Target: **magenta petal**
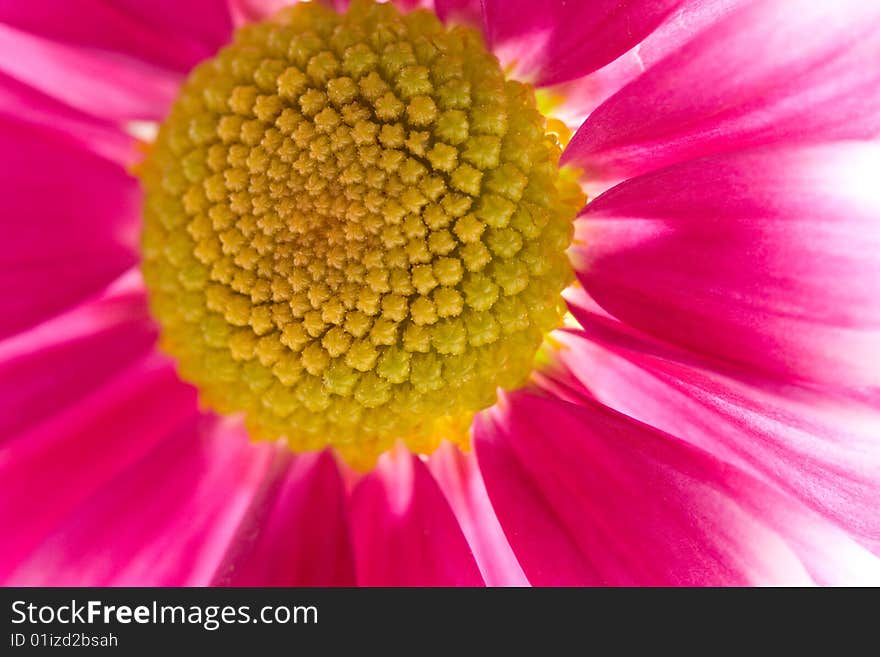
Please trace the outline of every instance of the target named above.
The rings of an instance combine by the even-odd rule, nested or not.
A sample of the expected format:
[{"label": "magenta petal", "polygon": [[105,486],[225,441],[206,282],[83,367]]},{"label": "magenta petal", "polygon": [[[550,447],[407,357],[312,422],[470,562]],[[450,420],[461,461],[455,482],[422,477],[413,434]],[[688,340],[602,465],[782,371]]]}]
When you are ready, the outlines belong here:
[{"label": "magenta petal", "polygon": [[[234,22],[237,26],[252,22],[264,20],[271,16],[284,7],[296,4],[297,0],[227,0]],[[394,4],[403,10],[408,11],[420,7],[431,9],[433,4],[432,0],[395,0]],[[341,13],[348,10],[349,0],[317,0],[322,3]]]},{"label": "magenta petal", "polygon": [[743,469],[773,483],[842,527],[867,547],[880,554],[880,452],[877,448],[877,438],[880,434],[880,413],[861,404],[830,399],[809,391],[775,390],[767,386],[752,386],[724,376],[651,354],[651,347],[589,324],[586,332],[558,332],[557,337],[565,346],[557,355],[572,375],[583,383],[599,401],[643,422],[675,435]]},{"label": "magenta petal", "polygon": [[842,532],[768,486],[696,448],[586,399],[577,405],[521,392],[508,395],[497,408],[478,417],[475,436],[477,453],[489,495],[526,575],[536,585],[687,585],[800,584],[828,580],[835,571],[828,565],[841,558],[836,572],[847,574],[847,559],[859,560],[862,582],[880,579],[880,561],[842,536]]},{"label": "magenta petal", "polygon": [[556,84],[583,76],[607,64],[627,51],[648,35],[673,11],[681,4],[682,0],[595,0],[591,2],[569,2],[562,0],[535,2],[531,0],[484,0],[483,5],[488,41],[494,52],[504,61],[514,64],[517,71],[541,85]]},{"label": "magenta petal", "polygon": [[153,355],[131,366],[77,403],[18,434],[7,437],[0,445],[0,479],[3,483],[3,495],[0,499],[0,526],[5,539],[0,544],[0,580],[26,555],[54,526],[102,485],[134,463],[196,412],[195,390],[180,383],[168,361]]},{"label": "magenta petal", "polygon": [[450,507],[424,463],[400,446],[380,459],[376,468],[359,482],[352,493],[351,514],[358,584],[369,586],[481,586],[483,581],[466,540]]},{"label": "magenta petal", "polygon": [[354,563],[349,534],[346,495],[337,465],[328,451],[314,454],[304,454],[293,459],[278,459],[278,471],[251,504],[212,583],[224,586],[350,586],[355,584]]},{"label": "magenta petal", "polygon": [[11,576],[11,584],[28,585],[186,586],[208,584],[236,532],[243,515],[271,472],[278,452],[269,445],[253,446],[241,432],[227,430],[214,419],[201,417],[182,426],[137,463],[108,483],[72,512]]},{"label": "magenta petal", "polygon": [[658,28],[628,51],[605,66],[587,75],[546,89],[557,104],[553,110],[553,115],[564,120],[572,129],[577,129],[590,114],[607,99],[643,73],[657,62],[676,50],[736,8],[747,4],[753,0],[683,0],[678,11],[668,17]]},{"label": "magenta petal", "polygon": [[154,32],[192,46],[194,50],[200,46],[210,55],[230,40],[232,32],[232,21],[226,0],[188,0],[184,3],[177,0],[152,0],[148,3],[138,0],[114,0],[114,7]]},{"label": "magenta petal", "polygon": [[132,163],[137,155],[133,139],[114,124],[102,121],[74,109],[12,78],[0,73],[0,121],[18,122],[34,126],[39,129],[53,132],[79,146],[120,164],[127,165]]},{"label": "magenta petal", "polygon": [[[854,0],[815,2],[808,0],[767,0],[748,4],[697,34],[691,41],[667,55],[593,112],[572,140],[563,159],[584,169],[586,179],[616,181],[687,159],[761,144],[875,137],[880,134],[880,68],[867,63],[880,61],[880,5]],[[656,51],[646,55],[656,58]]]},{"label": "magenta petal", "polygon": [[[418,9],[434,10],[434,0],[378,0],[381,1],[392,1],[400,9],[406,12]],[[340,4],[339,0],[330,0],[338,6]]]},{"label": "magenta petal", "polygon": [[2,308],[0,315],[0,336],[25,328],[99,291],[136,262],[137,233],[140,219],[140,194],[137,184],[121,167],[41,130],[0,119],[0,147],[5,157],[0,173],[0,215],[9,219],[0,223],[0,239],[3,245],[0,293]]},{"label": "magenta petal", "polygon": [[139,0],[42,0],[35,2],[24,0],[6,0],[0,4],[0,22],[31,33],[84,48],[109,51],[182,72],[189,70],[198,61],[210,55],[229,38],[231,22],[225,0],[200,0],[143,2]]},{"label": "magenta petal", "polygon": [[448,23],[462,22],[482,27],[483,23],[483,2],[480,0],[435,0],[434,5],[435,12],[440,19]]},{"label": "magenta petal", "polygon": [[0,71],[87,114],[114,121],[135,120],[159,120],[163,118],[178,89],[180,78],[175,74],[123,56],[88,50],[38,37],[0,24]]},{"label": "magenta petal", "polygon": [[239,26],[247,23],[261,21],[271,16],[284,6],[295,4],[295,1],[287,0],[227,0],[231,16],[235,25]]},{"label": "magenta petal", "polygon": [[144,356],[153,348],[157,330],[147,314],[145,295],[142,290],[128,290],[117,293],[110,293],[92,302],[84,304],[37,327],[0,343],[0,436],[9,437],[49,417],[81,399]]},{"label": "magenta petal", "polygon": [[844,143],[825,146],[746,151],[684,163],[622,183],[590,203],[578,221],[575,256],[582,285],[606,311],[632,327],[686,349],[702,358],[794,381],[813,381],[840,388],[880,385],[880,253],[880,189],[872,172],[880,170],[880,147],[863,143]]},{"label": "magenta petal", "polygon": [[476,562],[485,581],[488,586],[529,586],[528,581],[515,557],[493,510],[474,453],[461,453],[458,448],[445,442],[430,458],[428,462],[431,471],[447,499],[473,552]]}]

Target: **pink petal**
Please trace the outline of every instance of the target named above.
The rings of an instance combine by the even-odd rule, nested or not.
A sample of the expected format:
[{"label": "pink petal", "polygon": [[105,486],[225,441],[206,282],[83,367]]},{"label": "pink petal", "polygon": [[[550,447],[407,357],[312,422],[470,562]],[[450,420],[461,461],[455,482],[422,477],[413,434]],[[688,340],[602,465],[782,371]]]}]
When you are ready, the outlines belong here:
[{"label": "pink petal", "polygon": [[421,8],[429,10],[434,10],[434,0],[385,0],[388,1],[392,1],[399,7],[405,11],[410,11]]},{"label": "pink petal", "polygon": [[545,89],[558,102],[552,114],[563,120],[576,130],[590,114],[608,98],[646,71],[658,61],[675,51],[736,8],[744,6],[754,0],[684,0],[677,11],[669,15],[654,31],[628,51],[605,66],[585,76]]},{"label": "pink petal", "polygon": [[503,62],[514,64],[516,71],[541,85],[557,84],[583,76],[613,61],[651,33],[665,18],[681,4],[682,0],[595,0],[589,3],[558,0],[535,2],[528,0],[484,0],[483,5],[487,38],[493,50]]},{"label": "pink petal", "polygon": [[338,468],[329,452],[300,455],[293,459],[279,459],[279,470],[262,493],[253,500],[212,583],[224,586],[350,586],[355,583],[354,562],[350,543],[345,492]]},{"label": "pink petal", "polygon": [[0,22],[51,39],[88,49],[106,50],[184,73],[200,60],[210,55],[229,38],[231,20],[224,0],[203,0],[143,2],[139,0],[118,0],[111,3],[104,0],[42,0],[35,2],[24,0],[6,0],[0,4]]},{"label": "pink petal", "polygon": [[41,130],[0,119],[0,149],[4,154],[4,165],[0,170],[0,215],[10,219],[0,224],[0,239],[3,245],[0,291],[2,310],[0,314],[0,336],[25,328],[96,293],[136,262],[137,233],[140,219],[140,194],[137,184],[121,167]]},{"label": "pink petal", "polygon": [[584,169],[586,179],[613,182],[680,161],[761,144],[877,137],[880,133],[880,68],[867,63],[880,61],[880,6],[860,0],[817,2],[810,0],[764,0],[749,4],[718,21],[663,58],[592,113],[569,144],[564,160]]},{"label": "pink petal", "polygon": [[194,50],[200,46],[206,51],[205,56],[211,55],[230,40],[233,27],[226,0],[188,0],[182,3],[178,0],[152,0],[148,3],[138,0],[114,0],[114,8],[136,20],[140,25],[168,38],[171,34],[175,40],[191,44]]},{"label": "pink petal", "polygon": [[119,164],[126,165],[133,163],[137,154],[134,146],[133,139],[116,126],[80,112],[12,78],[0,73],[0,121],[19,122],[52,132],[69,141]]},{"label": "pink petal", "polygon": [[483,23],[483,2],[480,0],[435,0],[435,11],[438,17],[446,23],[468,23],[472,25],[482,27]]},{"label": "pink petal", "polygon": [[863,143],[842,143],[818,147],[779,148],[744,151],[681,164],[619,184],[592,202],[579,219],[573,255],[584,287],[607,312],[638,330],[688,350],[701,359],[793,381],[812,381],[840,388],[880,385],[880,303],[880,194],[873,172],[880,170],[880,147]]},{"label": "pink petal", "polygon": [[351,508],[353,538],[359,586],[476,586],[484,584],[472,553],[453,513],[433,477],[422,462],[403,448],[399,447],[381,457],[375,469],[359,482],[352,493]]},{"label": "pink petal", "polygon": [[[238,26],[248,23],[260,21],[267,19],[284,7],[296,4],[298,0],[227,0],[234,24]],[[409,11],[418,7],[431,8],[433,0],[395,0],[394,4],[403,10]],[[346,12],[350,4],[349,0],[317,0],[340,13]],[[376,0],[382,2],[388,0]]]},{"label": "pink petal", "polygon": [[113,479],[73,511],[12,575],[10,583],[20,585],[191,586],[208,584],[238,527],[240,520],[272,470],[279,453],[272,445],[251,445],[243,433],[204,416],[182,426],[136,464]]},{"label": "pink petal", "polygon": [[40,422],[83,398],[148,354],[155,342],[156,329],[147,313],[145,296],[141,289],[107,294],[5,341],[0,342],[0,436],[11,436]]},{"label": "pink petal", "polygon": [[[419,8],[432,10],[434,5],[434,0],[374,0],[379,3],[392,2],[400,11],[407,12]],[[243,4],[257,6],[263,5],[274,7],[273,11],[279,7],[286,4],[294,4],[299,0],[255,0],[229,0],[233,3]],[[352,0],[318,0],[323,4],[328,6],[339,13],[347,12]]]},{"label": "pink petal", "polygon": [[[880,561],[847,539],[841,532],[765,484],[694,447],[584,398],[580,406],[519,391],[506,397],[501,404],[478,418],[475,435],[477,454],[490,497],[527,577],[536,585],[700,585],[803,584],[839,576],[880,582]],[[856,561],[861,571],[847,570]]]},{"label": "pink petal", "polygon": [[869,548],[880,555],[880,451],[876,442],[880,432],[880,414],[860,404],[831,398],[806,390],[790,390],[746,384],[710,371],[684,365],[651,353],[651,347],[595,326],[587,326],[587,333],[571,332],[556,334],[564,346],[557,355],[568,371],[591,391],[599,401],[639,420],[677,436],[781,488],[842,527]]},{"label": "pink petal", "polygon": [[87,114],[114,121],[133,120],[160,120],[164,117],[181,81],[178,75],[120,55],[68,45],[26,33],[0,24],[0,71],[30,86]]},{"label": "pink petal", "polygon": [[464,453],[451,444],[445,443],[429,458],[428,465],[451,507],[471,548],[482,576],[488,586],[529,586],[528,582],[503,532],[487,495],[475,456],[472,452]]},{"label": "pink petal", "polygon": [[257,22],[268,18],[285,6],[296,4],[296,1],[286,0],[228,0],[229,11],[236,26],[252,22]]},{"label": "pink petal", "polygon": [[[16,435],[7,437],[0,444],[0,478],[3,482],[3,495],[0,499],[0,525],[4,538],[0,545],[0,580],[61,520],[105,483],[139,460],[162,439],[175,431],[196,413],[195,390],[179,382],[169,362],[155,355],[135,363],[75,404]],[[148,499],[150,494],[144,491],[143,498]]]}]

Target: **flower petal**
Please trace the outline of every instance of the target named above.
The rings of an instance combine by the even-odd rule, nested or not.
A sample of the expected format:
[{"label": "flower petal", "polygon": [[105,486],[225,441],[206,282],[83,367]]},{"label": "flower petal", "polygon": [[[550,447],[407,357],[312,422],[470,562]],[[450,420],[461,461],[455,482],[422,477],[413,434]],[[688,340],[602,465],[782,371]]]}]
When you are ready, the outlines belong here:
[{"label": "flower petal", "polygon": [[500,404],[477,419],[475,437],[477,453],[490,497],[527,577],[535,585],[702,585],[803,584],[847,572],[848,560],[858,560],[860,583],[880,580],[880,562],[832,526],[765,484],[702,451],[583,397],[580,406],[519,391],[504,398]]},{"label": "flower petal", "polygon": [[580,127],[584,120],[607,99],[650,68],[657,62],[676,50],[735,9],[750,3],[754,0],[684,0],[677,11],[671,14],[649,35],[615,60],[588,75],[557,85],[548,86],[544,91],[549,94],[553,106],[553,116],[560,118],[575,130]]},{"label": "flower petal", "polygon": [[101,486],[137,461],[158,443],[196,413],[195,390],[179,382],[169,362],[154,355],[137,362],[77,403],[21,433],[6,438],[0,446],[0,475],[4,493],[0,500],[0,525],[5,538],[0,544],[0,581],[58,523]]},{"label": "flower petal", "polygon": [[125,290],[120,292],[111,292],[12,338],[0,342],[0,436],[8,437],[36,424],[78,401],[146,355],[153,347],[157,330],[148,316],[143,290]]},{"label": "flower petal", "polygon": [[230,40],[233,28],[232,20],[226,0],[188,0],[184,3],[174,0],[152,0],[148,3],[138,0],[114,0],[114,8],[137,20],[139,24],[165,37],[166,41],[171,37],[176,41],[185,41],[192,44],[194,49],[201,46],[205,52],[203,56],[209,56]]},{"label": "flower petal", "polygon": [[272,472],[278,453],[270,444],[253,445],[241,431],[227,430],[213,418],[200,417],[185,424],[132,467],[115,478],[77,507],[25,561],[10,578],[15,585],[195,586],[208,584],[252,499]]},{"label": "flower petal", "polygon": [[284,6],[296,4],[295,0],[228,0],[229,10],[235,25],[239,26],[247,23],[260,21],[270,17]]},{"label": "flower petal", "polygon": [[475,456],[472,452],[464,453],[452,444],[444,443],[429,459],[428,464],[431,471],[450,505],[473,552],[483,578],[488,586],[529,586],[528,581],[515,557],[499,523],[485,489]]},{"label": "flower petal", "polygon": [[401,446],[381,457],[375,469],[361,480],[353,490],[351,502],[352,525],[358,584],[368,586],[477,586],[484,582],[457,521],[437,484],[424,464]]},{"label": "flower petal", "polygon": [[682,0],[595,0],[589,3],[558,0],[535,2],[528,0],[484,0],[483,8],[489,45],[504,63],[514,64],[517,72],[541,85],[557,84],[583,76],[611,62],[642,40],[681,4]]},{"label": "flower petal", "polygon": [[880,193],[874,173],[880,169],[880,146],[854,142],[812,147],[756,149],[687,162],[619,184],[592,202],[578,220],[573,254],[583,286],[608,313],[637,329],[688,350],[700,358],[791,381],[815,382],[840,388],[880,385],[880,280]]},{"label": "flower petal", "polygon": [[30,86],[87,114],[113,121],[138,120],[158,120],[164,117],[181,81],[178,75],[126,57],[64,44],[20,31],[0,23],[0,71]]},{"label": "flower petal", "polygon": [[867,64],[880,61],[880,5],[856,0],[817,3],[810,0],[760,0],[734,11],[652,66],[593,112],[571,141],[563,160],[584,169],[586,180],[613,182],[684,160],[752,146],[779,142],[796,143],[855,138],[872,138],[880,135],[880,67]]},{"label": "flower petal", "polygon": [[0,3],[0,22],[34,34],[87,49],[103,50],[121,54],[184,73],[200,60],[210,55],[228,39],[231,29],[231,20],[225,0],[192,0],[184,3],[167,0],[145,3],[139,0],[120,0],[110,3],[100,0],[41,0],[37,2],[9,0]]},{"label": "flower petal", "polygon": [[0,149],[4,154],[4,165],[0,171],[0,215],[9,219],[0,225],[0,239],[4,245],[0,278],[0,337],[25,328],[97,292],[135,263],[140,197],[137,184],[121,167],[38,129],[0,119]]},{"label": "flower petal", "polygon": [[0,121],[18,122],[51,132],[74,143],[79,146],[119,164],[126,165],[133,163],[137,154],[134,145],[134,140],[115,125],[97,119],[74,109],[0,72]]},{"label": "flower petal", "polygon": [[880,414],[861,403],[830,398],[808,390],[775,389],[769,386],[755,386],[653,354],[651,346],[616,333],[598,324],[586,326],[586,333],[578,331],[560,332],[555,336],[565,346],[557,353],[560,361],[599,401],[649,425],[673,434],[749,472],[771,482],[839,525],[870,549],[880,555],[880,451],[877,438],[880,434]]},{"label": "flower petal", "polygon": [[435,12],[440,19],[446,23],[455,22],[462,22],[481,27],[483,26],[483,2],[480,0],[435,0],[434,5]]},{"label": "flower petal", "polygon": [[350,542],[345,492],[337,465],[329,452],[299,455],[292,460],[279,460],[280,468],[262,494],[256,496],[230,545],[230,549],[211,584],[225,586],[352,586],[355,581],[353,556]]}]

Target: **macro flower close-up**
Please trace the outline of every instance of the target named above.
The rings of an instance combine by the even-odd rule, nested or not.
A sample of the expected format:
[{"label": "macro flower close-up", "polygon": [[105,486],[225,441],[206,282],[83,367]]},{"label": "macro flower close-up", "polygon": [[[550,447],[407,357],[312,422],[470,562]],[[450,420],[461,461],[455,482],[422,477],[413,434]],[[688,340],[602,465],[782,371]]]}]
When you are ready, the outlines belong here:
[{"label": "macro flower close-up", "polygon": [[292,2],[288,0],[0,0],[0,584],[11,586],[735,586],[880,585],[880,4],[874,0],[433,0]]}]

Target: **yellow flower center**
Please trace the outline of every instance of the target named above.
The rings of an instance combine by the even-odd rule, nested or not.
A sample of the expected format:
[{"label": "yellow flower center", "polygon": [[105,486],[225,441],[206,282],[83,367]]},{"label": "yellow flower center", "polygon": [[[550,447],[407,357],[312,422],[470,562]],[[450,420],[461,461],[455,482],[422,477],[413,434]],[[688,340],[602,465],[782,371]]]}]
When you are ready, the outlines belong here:
[{"label": "yellow flower center", "polygon": [[559,170],[560,145],[537,108],[533,89],[506,77],[473,28],[446,28],[428,11],[402,14],[389,3],[355,2],[342,16],[315,3],[298,4],[266,22],[240,28],[231,44],[192,71],[140,172],[145,191],[143,265],[152,312],[162,327],[162,347],[177,360],[181,376],[197,386],[205,404],[223,413],[242,412],[254,438],[285,438],[296,452],[333,445],[354,465],[366,465],[399,438],[415,452],[428,453],[444,438],[465,443],[472,414],[494,403],[497,388],[520,386],[529,374],[544,334],[558,325],[565,310],[559,294],[572,278],[566,255],[573,217],[584,200],[577,185]]}]

